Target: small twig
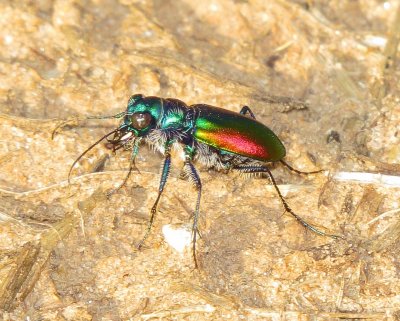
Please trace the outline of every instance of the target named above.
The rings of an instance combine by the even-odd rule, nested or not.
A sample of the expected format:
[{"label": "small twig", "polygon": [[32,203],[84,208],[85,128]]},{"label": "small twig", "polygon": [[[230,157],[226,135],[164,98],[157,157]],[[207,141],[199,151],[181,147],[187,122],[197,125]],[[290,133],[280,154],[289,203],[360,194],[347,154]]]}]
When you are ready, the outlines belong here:
[{"label": "small twig", "polygon": [[349,313],[343,312],[321,313],[317,311],[308,313],[304,313],[299,311],[279,311],[275,310],[259,309],[248,308],[244,310],[251,314],[259,317],[275,319],[279,320],[284,319],[302,319],[301,316],[312,316],[315,318],[327,318],[332,319],[336,318],[343,319],[367,319],[380,320],[385,314],[384,312],[368,313]]},{"label": "small twig", "polygon": [[392,209],[394,210],[390,210],[386,212],[385,212],[374,218],[370,221],[367,223],[366,224],[366,225],[370,225],[381,219],[382,219],[387,216],[389,216],[393,214],[399,213],[400,211],[400,209]]},{"label": "small twig", "polygon": [[400,187],[400,176],[375,173],[361,172],[337,172],[332,178],[339,181],[352,181],[363,184],[375,184],[387,187],[396,187],[396,188]]}]

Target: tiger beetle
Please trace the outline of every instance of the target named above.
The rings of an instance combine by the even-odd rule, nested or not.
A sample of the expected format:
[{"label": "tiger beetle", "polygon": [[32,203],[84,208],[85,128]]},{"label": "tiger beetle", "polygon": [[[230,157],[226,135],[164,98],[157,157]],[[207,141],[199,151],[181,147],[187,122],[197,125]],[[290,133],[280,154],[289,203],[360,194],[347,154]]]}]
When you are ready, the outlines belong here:
[{"label": "tiger beetle", "polygon": [[283,160],[286,154],[285,147],[275,133],[256,119],[249,106],[244,106],[239,113],[204,104],[197,104],[189,106],[177,99],[169,98],[165,99],[153,96],[146,97],[140,94],[135,94],[129,99],[126,111],[111,116],[97,117],[91,117],[87,119],[123,118],[119,127],[103,136],[80,155],[73,163],[68,174],[68,179],[74,166],[88,151],[105,139],[111,144],[114,151],[124,148],[131,151],[129,170],[121,185],[110,193],[113,193],[125,185],[133,170],[136,169],[135,160],[138,154],[140,144],[144,142],[152,146],[164,156],[164,160],[157,198],[151,209],[151,216],[145,233],[138,245],[138,250],[142,247],[149,234],[155,219],[158,204],[169,176],[171,163],[171,149],[176,146],[182,146],[184,154],[183,176],[193,184],[197,192],[197,199],[193,218],[192,235],[192,251],[195,265],[197,269],[196,244],[202,187],[200,177],[193,163],[198,161],[211,168],[228,171],[235,171],[246,174],[268,174],[286,212],[290,213],[296,220],[306,228],[319,235],[337,238],[338,236],[325,233],[310,224],[294,212],[283,197],[270,170],[265,163],[272,162],[279,162],[297,174],[315,174],[323,171],[303,172],[295,169]]}]

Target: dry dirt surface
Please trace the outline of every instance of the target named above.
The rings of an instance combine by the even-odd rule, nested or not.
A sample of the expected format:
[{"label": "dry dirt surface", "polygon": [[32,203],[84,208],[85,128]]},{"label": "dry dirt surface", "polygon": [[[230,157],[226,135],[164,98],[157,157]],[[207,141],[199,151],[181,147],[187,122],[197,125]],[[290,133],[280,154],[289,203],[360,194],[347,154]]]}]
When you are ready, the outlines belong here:
[{"label": "dry dirt surface", "polygon": [[[193,320],[400,320],[400,66],[397,52],[400,38],[400,9],[398,1],[226,0],[119,0],[71,0],[5,1],[0,3],[0,319],[27,321]],[[287,149],[286,161],[301,170],[327,169],[325,173],[305,177],[294,174],[278,164],[270,164],[276,180],[292,210],[316,226],[341,238],[324,237],[308,231],[283,209],[271,183],[263,177],[246,178],[197,165],[203,185],[198,253],[199,268],[195,270],[189,238],[197,192],[180,176],[181,158],[174,154],[172,172],[159,206],[155,225],[142,250],[135,248],[145,233],[151,207],[157,195],[162,156],[143,145],[137,160],[138,169],[123,188],[109,198],[105,193],[122,182],[129,166],[130,151],[114,152],[102,142],[74,166],[69,183],[67,177],[72,163],[88,146],[118,126],[118,120],[84,120],[87,116],[115,114],[124,110],[129,96],[135,93],[178,98],[189,104],[206,103],[238,112],[243,105],[249,105],[258,118],[280,136]],[[182,249],[172,247],[174,236]]]}]

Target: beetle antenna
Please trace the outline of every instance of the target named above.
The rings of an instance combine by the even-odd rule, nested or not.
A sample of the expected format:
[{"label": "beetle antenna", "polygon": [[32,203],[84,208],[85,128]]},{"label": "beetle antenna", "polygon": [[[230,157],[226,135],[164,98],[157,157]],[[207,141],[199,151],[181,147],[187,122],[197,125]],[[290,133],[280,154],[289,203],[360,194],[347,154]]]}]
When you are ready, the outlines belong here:
[{"label": "beetle antenna", "polygon": [[280,160],[281,163],[285,166],[291,171],[297,173],[295,174],[304,175],[308,175],[315,174],[327,171],[325,170],[321,170],[305,172],[298,170],[294,168],[283,160]]},{"label": "beetle antenna", "polygon": [[126,113],[125,111],[114,115],[98,116],[90,116],[81,118],[77,117],[71,118],[61,122],[61,123],[56,126],[52,133],[52,140],[53,140],[55,136],[60,129],[61,128],[66,126],[71,123],[76,123],[79,121],[89,120],[96,119],[117,119],[122,117],[126,115]]},{"label": "beetle antenna", "polygon": [[68,183],[70,183],[70,178],[73,168],[82,158],[85,155],[97,145],[103,140],[109,136],[115,133],[121,129],[119,128],[118,128],[114,130],[105,135],[98,140],[90,146],[81,154],[79,156],[73,163],[70,168],[68,175]]},{"label": "beetle antenna", "polygon": [[124,111],[125,112],[121,112],[114,115],[98,116],[89,116],[84,119],[105,119],[120,118],[126,115],[126,112]]}]

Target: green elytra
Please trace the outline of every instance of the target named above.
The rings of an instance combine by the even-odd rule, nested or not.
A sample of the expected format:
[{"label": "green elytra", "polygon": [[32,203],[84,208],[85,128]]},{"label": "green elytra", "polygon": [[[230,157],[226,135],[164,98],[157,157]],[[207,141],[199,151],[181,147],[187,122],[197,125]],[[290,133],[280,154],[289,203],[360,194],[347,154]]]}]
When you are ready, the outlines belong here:
[{"label": "green elytra", "polygon": [[268,162],[280,161],[287,154],[284,146],[278,137],[266,126],[256,120],[234,112],[220,108],[206,105],[195,105],[200,115],[196,118],[194,136],[198,141],[222,150],[261,161]]},{"label": "green elytra", "polygon": [[[104,139],[108,140],[113,146],[114,151],[122,148],[131,149],[131,158],[129,171],[122,184],[115,190],[111,194],[124,186],[135,166],[135,161],[141,141],[151,145],[165,156],[161,175],[158,196],[151,210],[151,215],[145,235],[139,243],[138,248],[142,247],[149,234],[157,212],[157,207],[170,173],[171,159],[171,149],[173,145],[182,145],[185,158],[182,173],[194,186],[197,191],[197,198],[193,221],[192,247],[195,266],[199,267],[196,255],[196,244],[202,185],[200,177],[194,165],[196,161],[203,162],[206,166],[220,170],[237,171],[241,173],[250,174],[267,173],[285,209],[289,213],[306,228],[320,235],[338,238],[338,236],[326,233],[316,228],[298,215],[291,209],[282,195],[271,172],[265,163],[279,161],[291,170],[299,174],[314,174],[322,171],[302,172],[295,169],[282,160],[286,154],[285,147],[275,133],[262,123],[257,121],[249,107],[244,106],[239,113],[216,107],[203,104],[187,105],[178,99],[154,97],[145,97],[139,93],[129,99],[126,111],[113,116],[105,117],[91,117],[91,119],[98,118],[123,118],[120,126],[104,136],[78,157],[71,167],[70,174],[73,167],[87,152]],[[113,138],[109,139],[112,134]]]}]

